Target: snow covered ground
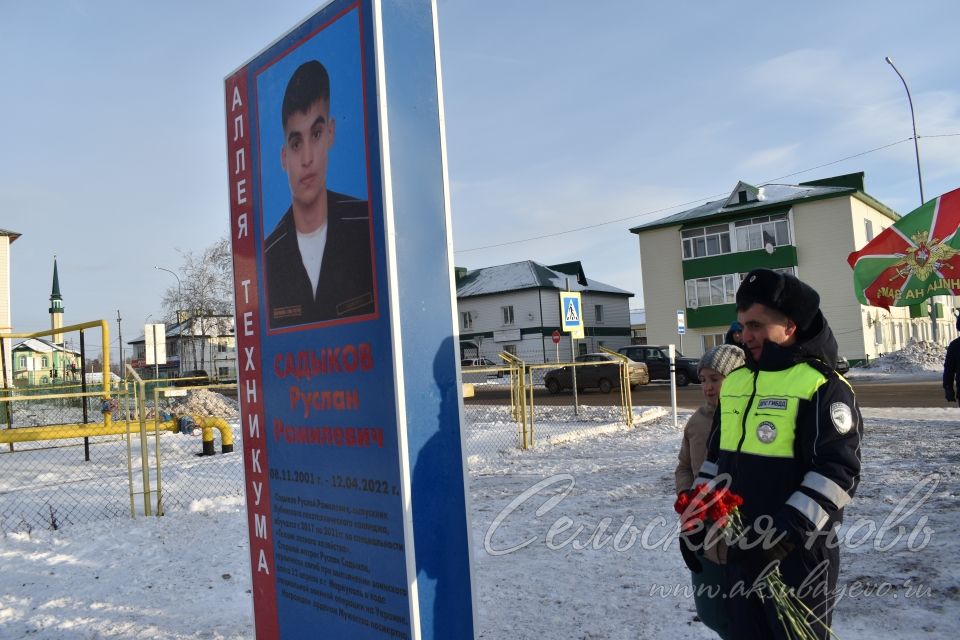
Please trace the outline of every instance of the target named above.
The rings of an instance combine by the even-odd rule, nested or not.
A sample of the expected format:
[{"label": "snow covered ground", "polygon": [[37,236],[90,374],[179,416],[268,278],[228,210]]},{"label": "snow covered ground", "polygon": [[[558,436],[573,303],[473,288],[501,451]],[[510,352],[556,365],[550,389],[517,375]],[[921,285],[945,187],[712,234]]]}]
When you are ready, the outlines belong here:
[{"label": "snow covered ground", "polygon": [[[571,426],[561,414],[539,416],[545,437],[529,452],[500,446],[483,433],[498,434],[504,422],[495,409],[474,418],[468,442],[479,637],[492,639],[589,638],[708,638],[713,636],[694,618],[693,600],[682,592],[689,579],[675,545],[672,483],[680,430],[663,411],[646,409],[646,421],[632,429],[616,427],[597,413]],[[237,496],[194,501],[188,510],[172,511],[162,518],[114,519],[73,524],[57,531],[41,530],[7,534],[0,541],[0,639],[123,639],[252,638],[252,605],[244,502]],[[847,508],[841,577],[842,599],[837,607],[835,630],[845,640],[881,637],[953,639],[960,616],[960,504],[960,408],[867,410],[863,481],[857,499]],[[538,515],[551,496],[559,499]]]}]

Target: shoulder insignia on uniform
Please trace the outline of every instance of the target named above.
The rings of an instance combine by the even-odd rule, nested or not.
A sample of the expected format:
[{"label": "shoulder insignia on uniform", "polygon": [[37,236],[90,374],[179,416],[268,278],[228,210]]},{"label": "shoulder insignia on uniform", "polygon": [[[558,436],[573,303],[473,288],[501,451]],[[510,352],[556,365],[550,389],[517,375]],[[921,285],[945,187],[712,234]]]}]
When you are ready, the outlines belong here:
[{"label": "shoulder insignia on uniform", "polygon": [[853,426],[854,421],[851,408],[846,404],[842,402],[836,402],[830,405],[830,413],[831,419],[837,431],[841,434],[846,434]]}]

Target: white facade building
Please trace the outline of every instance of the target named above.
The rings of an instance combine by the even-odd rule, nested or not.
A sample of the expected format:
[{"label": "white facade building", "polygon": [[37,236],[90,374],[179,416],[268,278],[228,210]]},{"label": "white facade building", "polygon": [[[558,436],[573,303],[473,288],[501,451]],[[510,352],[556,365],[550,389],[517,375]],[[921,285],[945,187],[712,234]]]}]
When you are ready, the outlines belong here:
[{"label": "white facade building", "polygon": [[237,358],[234,319],[232,315],[210,315],[194,317],[165,326],[167,363],[156,368],[146,365],[146,343],[143,335],[129,342],[133,349],[132,365],[144,378],[152,378],[158,373],[160,377],[177,377],[188,371],[203,370],[215,380],[237,380]]},{"label": "white facade building", "polygon": [[[576,353],[595,352],[602,346],[613,350],[630,344],[630,319],[629,300],[634,294],[585,277],[580,261],[547,267],[532,260],[472,270],[457,269],[458,322],[462,357],[485,357],[500,364],[498,354],[505,350],[528,362],[536,363],[571,360],[571,337],[561,330],[559,292],[567,290],[580,292],[586,338],[576,341]],[[561,332],[559,345],[553,342],[553,331]]]}]

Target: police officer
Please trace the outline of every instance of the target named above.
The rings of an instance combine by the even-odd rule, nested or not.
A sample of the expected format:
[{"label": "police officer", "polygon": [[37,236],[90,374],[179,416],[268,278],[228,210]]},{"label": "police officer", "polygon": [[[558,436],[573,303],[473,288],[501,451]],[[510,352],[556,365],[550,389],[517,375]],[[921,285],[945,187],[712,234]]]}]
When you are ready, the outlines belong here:
[{"label": "police officer", "polygon": [[708,445],[708,452],[697,482],[730,480],[730,489],[744,498],[741,510],[749,534],[728,552],[728,583],[743,582],[744,588],[727,599],[732,636],[741,639],[786,637],[772,601],[750,590],[760,576],[778,566],[786,586],[793,587],[815,615],[807,618],[815,634],[827,639],[839,567],[839,553],[835,529],[859,482],[862,421],[852,388],[834,369],[838,354],[837,343],[820,309],[818,292],[795,277],[762,268],[749,273],[736,293],[738,320],[742,323],[747,365],[731,373],[724,382]]}]

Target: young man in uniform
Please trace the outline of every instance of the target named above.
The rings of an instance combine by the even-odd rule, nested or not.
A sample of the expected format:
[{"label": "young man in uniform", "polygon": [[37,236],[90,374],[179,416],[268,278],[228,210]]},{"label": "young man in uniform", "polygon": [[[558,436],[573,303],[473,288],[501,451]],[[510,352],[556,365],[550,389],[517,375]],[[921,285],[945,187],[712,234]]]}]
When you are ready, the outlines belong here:
[{"label": "young man in uniform", "polygon": [[777,565],[785,582],[815,614],[807,619],[817,636],[827,639],[839,567],[839,551],[835,530],[859,483],[862,419],[851,386],[833,370],[838,355],[836,341],[820,309],[818,292],[793,276],[758,268],[747,275],[736,294],[738,321],[742,324],[747,365],[730,373],[724,382],[708,445],[708,452],[697,481],[730,482],[730,489],[745,500],[740,508],[749,533],[728,552],[728,585],[742,581],[745,588],[727,599],[732,636],[742,640],[786,637],[772,601],[748,590]]},{"label": "young man in uniform", "polygon": [[287,176],[292,199],[291,206],[265,241],[265,267],[267,286],[269,327],[276,328],[332,320],[373,313],[375,308],[368,202],[327,189],[328,154],[334,143],[336,123],[330,114],[330,85],[328,73],[320,61],[312,60],[298,67],[287,85],[282,106],[284,137],[280,161]]}]

